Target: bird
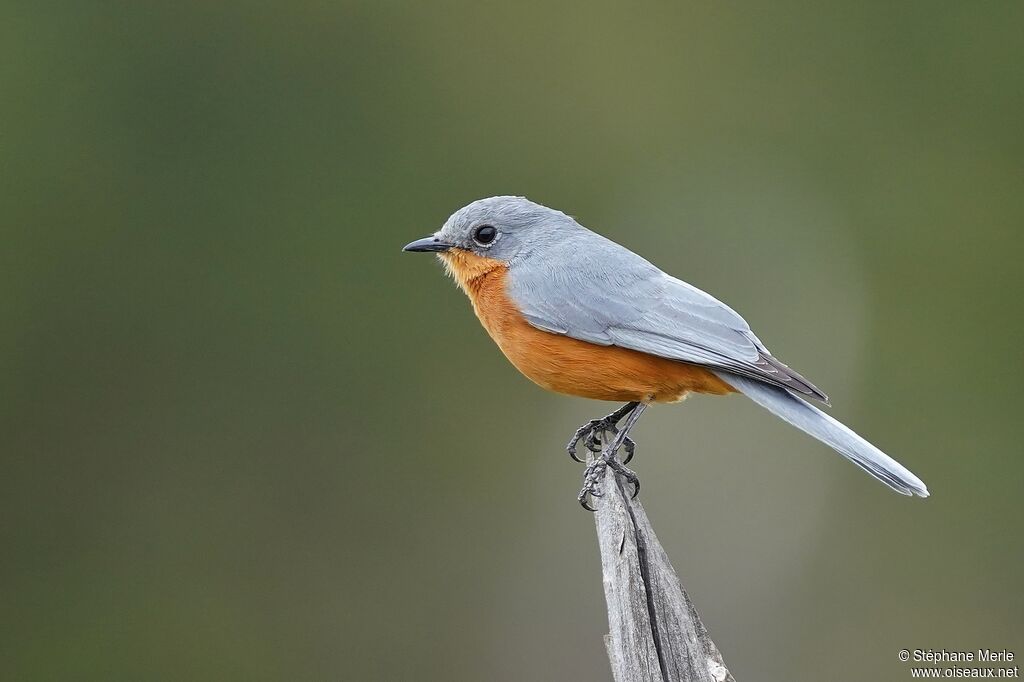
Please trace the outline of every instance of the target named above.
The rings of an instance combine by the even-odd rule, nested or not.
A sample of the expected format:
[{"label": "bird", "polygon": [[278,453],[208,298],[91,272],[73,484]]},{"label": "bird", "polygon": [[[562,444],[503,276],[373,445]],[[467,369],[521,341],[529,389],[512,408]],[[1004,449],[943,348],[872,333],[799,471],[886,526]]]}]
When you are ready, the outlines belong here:
[{"label": "bird", "polygon": [[[402,251],[434,253],[470,301],[479,321],[505,356],[523,375],[546,390],[590,399],[624,402],[622,407],[577,429],[566,448],[575,460],[579,443],[598,454],[585,472],[579,503],[593,512],[592,497],[600,497],[599,482],[606,466],[621,474],[639,493],[639,478],[627,467],[636,446],[628,434],[651,403],[677,403],[692,393],[713,395],[742,394],[771,413],[827,445],[896,492],[909,496],[928,497],[928,488],[915,474],[811,402],[830,405],[827,395],[801,375],[774,357],[737,312],[711,295],[663,271],[638,254],[589,229],[565,213],[517,196],[496,196],[476,200],[454,212],[437,232],[407,244]],[[622,462],[615,455],[621,447],[627,452]],[[602,433],[612,441],[601,446]]]}]

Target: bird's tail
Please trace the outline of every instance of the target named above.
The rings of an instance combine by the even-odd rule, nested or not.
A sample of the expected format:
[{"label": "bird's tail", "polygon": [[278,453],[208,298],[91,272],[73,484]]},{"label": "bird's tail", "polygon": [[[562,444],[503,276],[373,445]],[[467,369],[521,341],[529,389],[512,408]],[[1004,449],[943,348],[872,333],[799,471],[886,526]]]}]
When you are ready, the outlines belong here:
[{"label": "bird's tail", "polygon": [[797,396],[788,390],[736,375],[723,372],[718,374],[726,382],[758,404],[787,422],[828,445],[871,475],[901,494],[927,497],[929,493],[926,486],[917,476],[841,423]]}]

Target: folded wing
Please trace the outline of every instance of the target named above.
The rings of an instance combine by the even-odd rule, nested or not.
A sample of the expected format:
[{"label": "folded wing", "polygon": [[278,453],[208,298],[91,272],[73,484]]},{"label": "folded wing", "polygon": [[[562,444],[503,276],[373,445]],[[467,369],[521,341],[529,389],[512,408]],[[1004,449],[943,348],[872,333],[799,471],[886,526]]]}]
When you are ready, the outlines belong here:
[{"label": "folded wing", "polygon": [[827,402],[827,396],[808,381],[773,357],[739,314],[710,295],[667,274],[634,253],[594,233],[586,231],[520,264],[513,264],[514,276],[510,278],[510,295],[530,323],[539,329],[602,345],[613,345],[745,376]]}]

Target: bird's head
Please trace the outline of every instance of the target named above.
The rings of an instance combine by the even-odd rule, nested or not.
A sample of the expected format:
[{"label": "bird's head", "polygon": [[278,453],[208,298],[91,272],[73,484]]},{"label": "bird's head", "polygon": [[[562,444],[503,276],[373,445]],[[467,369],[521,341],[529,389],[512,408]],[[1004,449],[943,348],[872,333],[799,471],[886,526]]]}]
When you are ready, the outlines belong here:
[{"label": "bird's head", "polygon": [[434,234],[406,245],[403,250],[414,252],[436,252],[444,257],[473,256],[508,265],[550,242],[564,238],[568,231],[581,229],[571,217],[561,212],[533,202],[523,197],[507,196],[496,196],[475,201],[453,213],[441,228]]}]

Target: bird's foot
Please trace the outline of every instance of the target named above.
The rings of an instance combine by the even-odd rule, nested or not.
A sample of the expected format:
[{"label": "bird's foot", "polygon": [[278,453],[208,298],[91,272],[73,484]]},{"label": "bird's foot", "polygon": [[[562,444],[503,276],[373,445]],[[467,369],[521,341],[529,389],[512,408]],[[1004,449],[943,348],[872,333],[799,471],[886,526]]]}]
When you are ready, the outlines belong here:
[{"label": "bird's foot", "polygon": [[[640,482],[638,476],[622,462],[617,459],[614,451],[603,452],[599,450],[598,455],[589,463],[584,471],[583,484],[577,498],[582,507],[594,513],[596,509],[591,502],[595,498],[603,496],[601,488],[601,482],[606,479],[606,472],[608,468],[612,469],[612,480],[613,484],[615,475],[621,475],[633,488],[630,498],[635,498],[640,490]],[[625,439],[623,443],[628,452],[627,462],[634,452],[632,447],[625,446]]]},{"label": "bird's foot", "polygon": [[[572,459],[580,463],[585,462],[577,454],[577,448],[581,442],[587,449],[596,454],[601,452],[601,433],[607,431],[614,435],[618,433],[618,424],[621,419],[635,408],[636,403],[628,403],[618,410],[602,418],[591,420],[576,430],[566,447],[567,452]],[[635,442],[627,436],[622,441],[622,445],[625,449],[627,454],[623,463],[628,463],[632,458],[635,451]]]},{"label": "bird's foot", "polygon": [[572,459],[580,463],[584,462],[577,453],[577,447],[581,444],[595,454],[601,452],[600,434],[605,431],[617,433],[617,425],[610,421],[609,417],[591,420],[577,429],[565,448]]},{"label": "bird's foot", "polygon": [[589,463],[584,471],[583,484],[577,498],[582,507],[587,510],[592,512],[596,512],[596,508],[591,503],[591,499],[603,496],[599,484],[603,478],[608,465],[603,458],[597,457]]},{"label": "bird's foot", "polygon": [[[601,488],[608,468],[612,469],[612,484],[619,485],[615,476],[621,476],[633,487],[632,498],[636,497],[640,489],[640,483],[636,474],[625,465],[633,458],[635,451],[635,442],[627,436],[629,431],[646,408],[646,403],[631,402],[624,405],[614,412],[600,419],[592,420],[577,429],[566,448],[570,456],[577,462],[584,462],[577,456],[576,449],[581,442],[592,454],[592,459],[584,469],[583,484],[577,499],[586,510],[595,511],[592,500],[603,495]],[[626,451],[625,460],[619,461],[616,455],[621,447]],[[625,424],[619,429],[619,422],[628,415]]]}]

